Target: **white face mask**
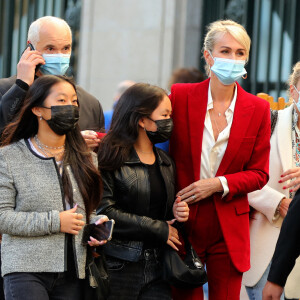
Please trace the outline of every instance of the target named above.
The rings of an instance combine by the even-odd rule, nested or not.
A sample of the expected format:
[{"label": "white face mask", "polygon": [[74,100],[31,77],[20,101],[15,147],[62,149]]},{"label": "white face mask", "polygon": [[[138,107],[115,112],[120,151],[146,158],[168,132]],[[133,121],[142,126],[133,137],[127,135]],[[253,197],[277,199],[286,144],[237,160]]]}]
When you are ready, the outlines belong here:
[{"label": "white face mask", "polygon": [[293,101],[299,112],[300,112],[300,93],[297,88],[293,85],[298,94],[298,101],[296,102],[293,98]]}]

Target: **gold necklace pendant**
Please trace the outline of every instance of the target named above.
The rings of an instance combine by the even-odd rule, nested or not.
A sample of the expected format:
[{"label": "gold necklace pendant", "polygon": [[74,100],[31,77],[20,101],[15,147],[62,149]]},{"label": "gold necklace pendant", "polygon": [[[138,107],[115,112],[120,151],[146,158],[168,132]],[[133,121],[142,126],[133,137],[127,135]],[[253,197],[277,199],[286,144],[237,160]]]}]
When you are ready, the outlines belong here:
[{"label": "gold necklace pendant", "polygon": [[211,109],[211,114],[210,114],[212,119],[213,119],[214,122],[217,130],[219,134],[218,135],[220,134],[220,131],[217,124],[216,120],[213,116],[213,113]]}]

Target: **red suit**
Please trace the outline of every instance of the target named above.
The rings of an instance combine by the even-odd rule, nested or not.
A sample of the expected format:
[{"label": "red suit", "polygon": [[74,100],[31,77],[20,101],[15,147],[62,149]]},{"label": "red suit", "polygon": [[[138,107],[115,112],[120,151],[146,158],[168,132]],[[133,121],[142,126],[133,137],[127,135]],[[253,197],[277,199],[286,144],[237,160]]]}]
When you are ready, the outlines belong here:
[{"label": "red suit", "polygon": [[[236,281],[232,278],[232,286],[227,286],[228,292],[226,297],[223,293],[211,298],[218,300],[235,299],[234,296],[229,296],[230,290],[239,289],[242,273],[250,269],[249,212],[247,193],[262,188],[268,181],[270,140],[270,108],[267,102],[253,95],[246,92],[237,84],[237,96],[232,125],[226,151],[217,172],[216,176],[225,176],[228,182],[229,192],[223,199],[221,193],[217,193],[190,206],[190,216],[187,223],[187,227],[192,243],[200,257],[207,263],[209,283],[209,288],[215,285],[219,285],[218,277],[230,278],[228,272],[236,272]],[[200,179],[202,141],[205,117],[207,110],[209,79],[201,83],[191,84],[177,84],[172,86],[171,99],[173,111],[172,116],[174,123],[174,127],[170,145],[170,152],[176,164],[177,174],[177,191]],[[183,291],[184,299],[202,299],[200,291]],[[232,265],[231,269],[223,267],[222,263],[227,256]],[[220,253],[224,256],[214,256]],[[176,294],[181,295],[179,290]]]}]

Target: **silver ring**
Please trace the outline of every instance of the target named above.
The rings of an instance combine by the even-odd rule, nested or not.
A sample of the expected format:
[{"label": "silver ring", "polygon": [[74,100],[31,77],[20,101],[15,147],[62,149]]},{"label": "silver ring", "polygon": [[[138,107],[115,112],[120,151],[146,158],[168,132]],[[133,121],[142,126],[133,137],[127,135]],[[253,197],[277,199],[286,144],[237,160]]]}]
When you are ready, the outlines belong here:
[{"label": "silver ring", "polygon": [[196,199],[196,198],[195,194],[194,194],[191,196],[193,201],[194,200]]}]

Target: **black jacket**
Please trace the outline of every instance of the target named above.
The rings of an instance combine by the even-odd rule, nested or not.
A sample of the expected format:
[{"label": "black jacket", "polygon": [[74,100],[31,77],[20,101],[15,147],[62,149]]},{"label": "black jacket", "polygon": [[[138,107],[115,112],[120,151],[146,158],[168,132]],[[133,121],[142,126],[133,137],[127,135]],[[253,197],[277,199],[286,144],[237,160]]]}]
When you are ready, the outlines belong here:
[{"label": "black jacket", "polygon": [[272,260],[271,268],[268,277],[268,281],[272,282],[284,287],[287,279],[295,264],[296,260],[300,254],[300,188],[297,192],[290,205],[287,214],[283,221],[280,233]]},{"label": "black jacket", "polygon": [[[6,125],[11,121],[14,116],[19,110],[25,98],[27,91],[22,88],[16,84],[16,76],[12,76],[12,77],[0,79],[0,134]],[[78,99],[79,103],[79,126],[82,131],[88,129],[92,130],[99,131],[104,128],[104,117],[102,108],[100,102],[93,96],[87,92],[82,88],[80,86],[76,86]]]},{"label": "black jacket", "polygon": [[135,151],[132,151],[129,158],[122,167],[114,171],[101,171],[104,187],[103,198],[100,206],[97,211],[98,214],[105,214],[116,222],[113,234],[113,238],[105,247],[105,251],[108,255],[129,261],[137,261],[142,253],[144,241],[158,240],[164,246],[167,241],[169,232],[167,223],[164,221],[173,219],[172,208],[175,198],[175,168],[172,160],[167,153],[160,149],[154,147],[161,173],[165,183],[167,195],[164,218],[164,220],[154,220],[146,216],[149,211],[150,203],[150,185],[147,167],[140,161]]}]

